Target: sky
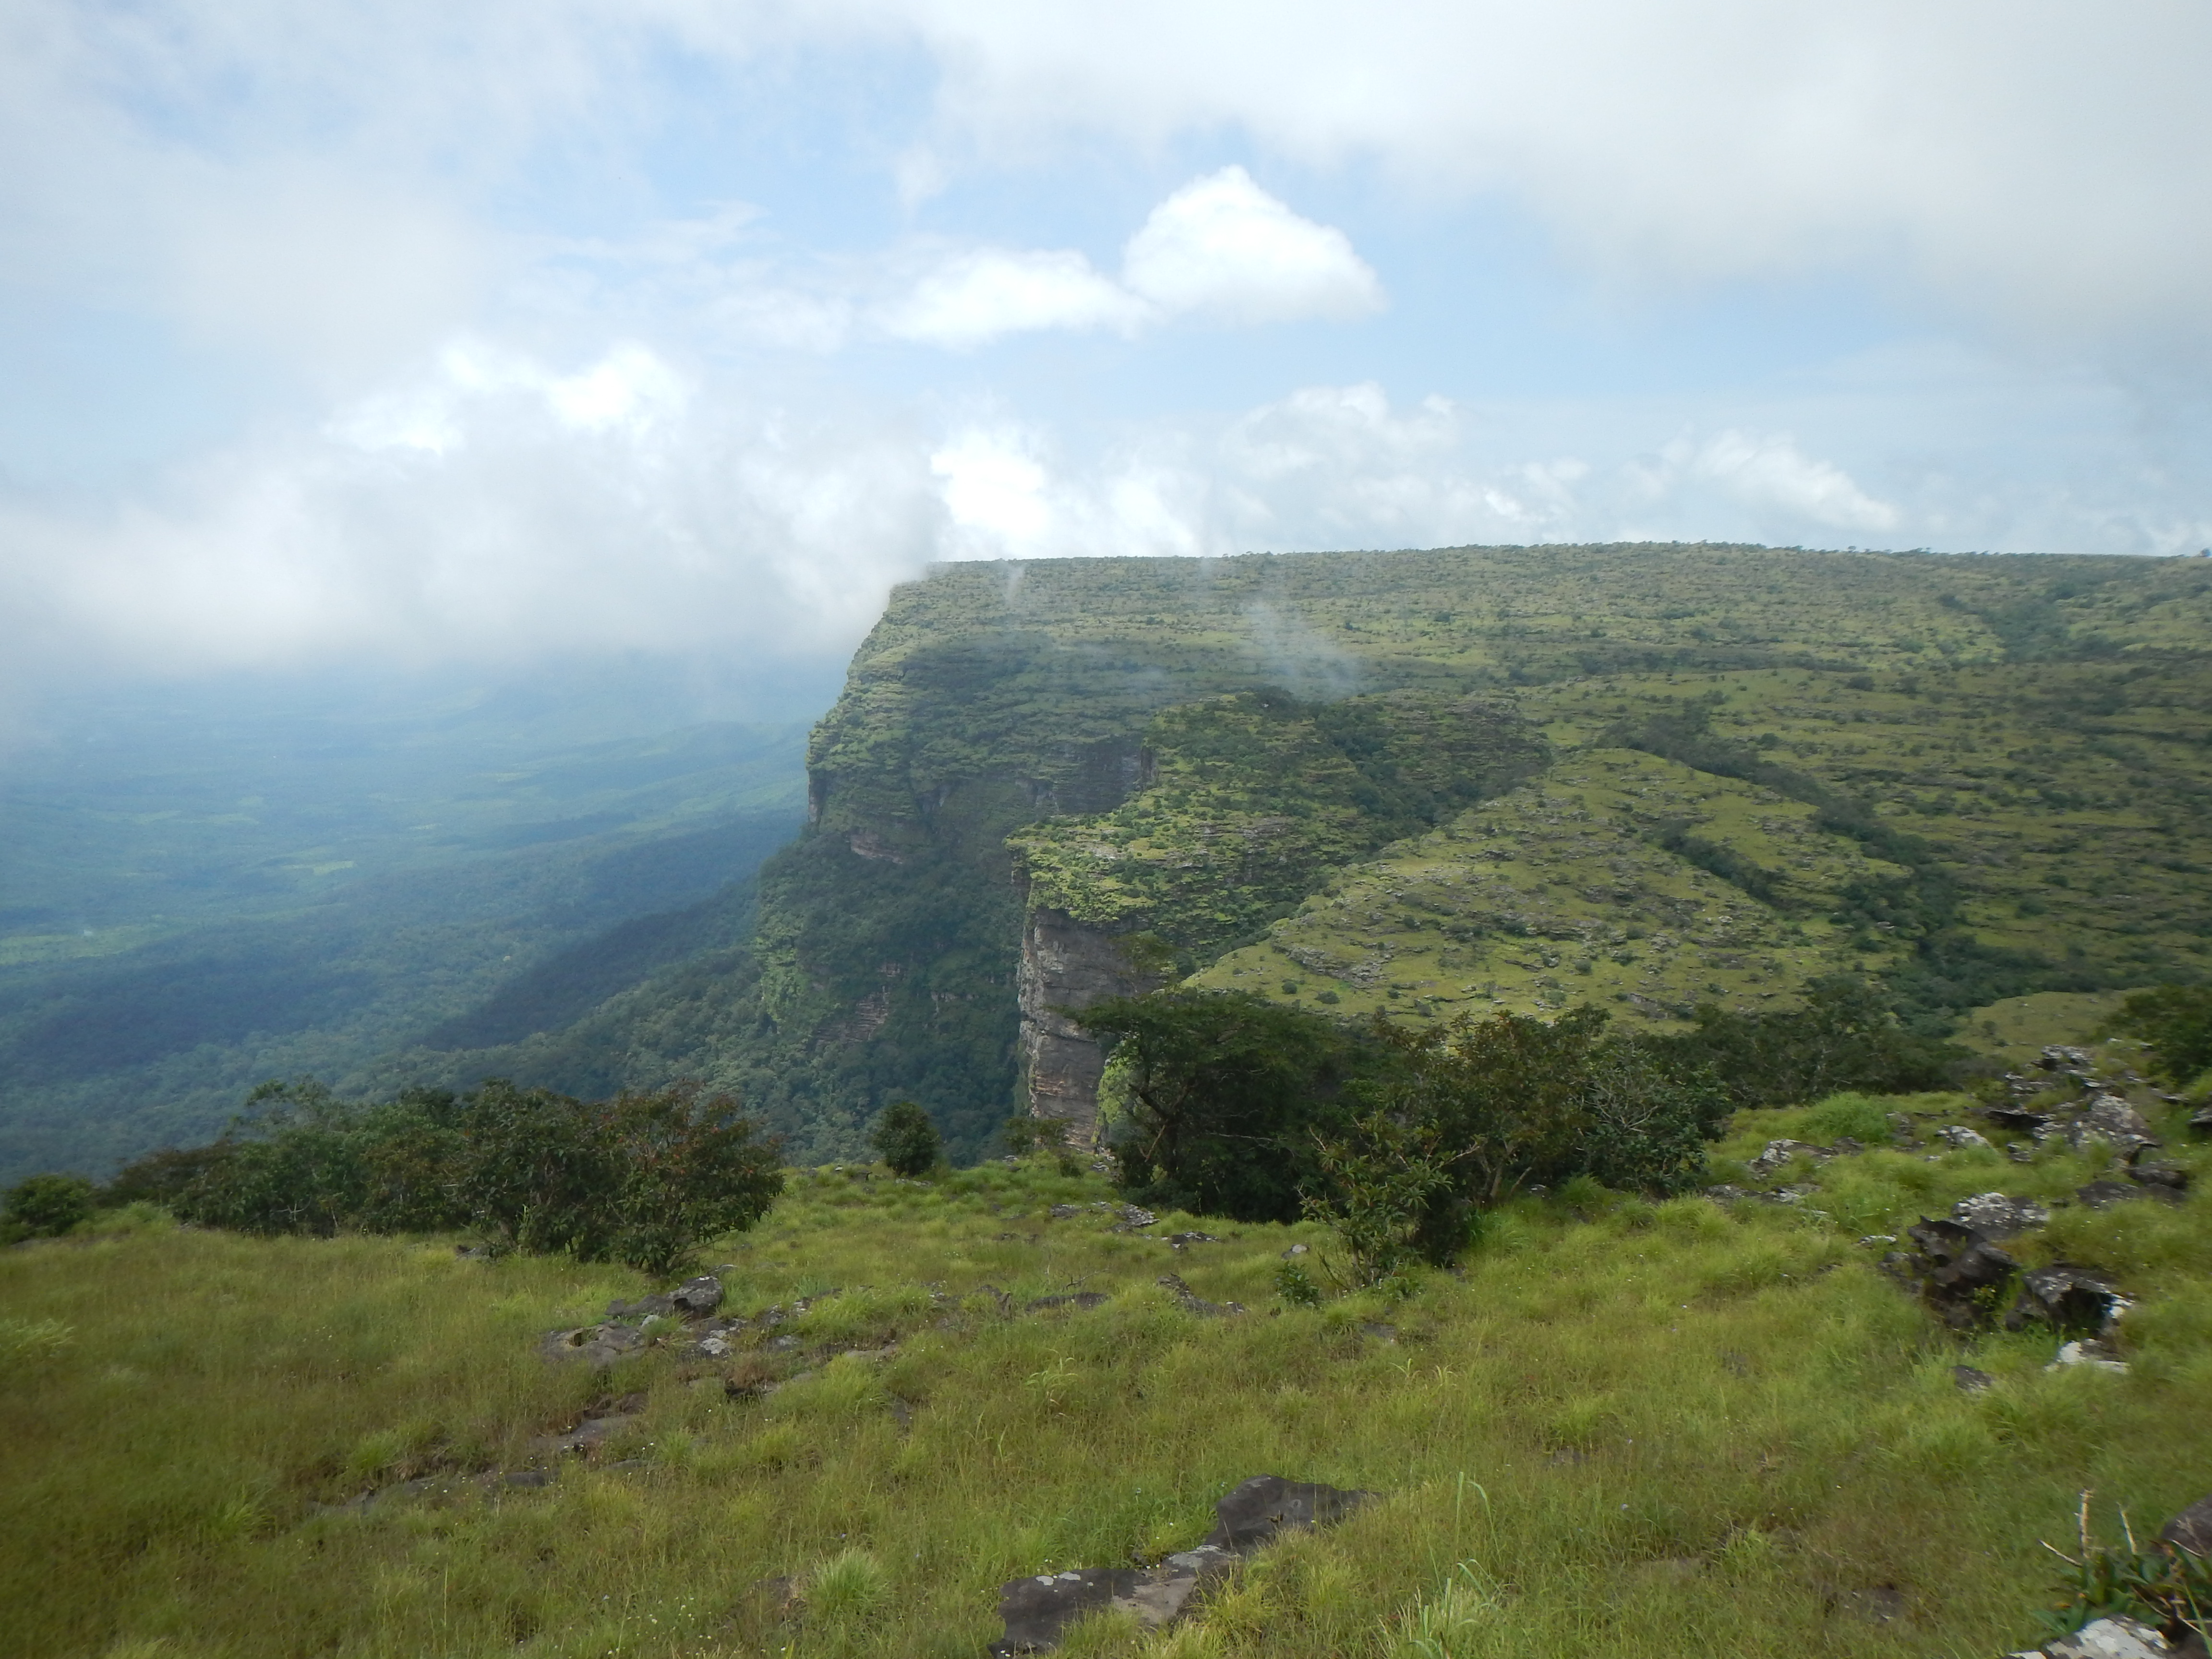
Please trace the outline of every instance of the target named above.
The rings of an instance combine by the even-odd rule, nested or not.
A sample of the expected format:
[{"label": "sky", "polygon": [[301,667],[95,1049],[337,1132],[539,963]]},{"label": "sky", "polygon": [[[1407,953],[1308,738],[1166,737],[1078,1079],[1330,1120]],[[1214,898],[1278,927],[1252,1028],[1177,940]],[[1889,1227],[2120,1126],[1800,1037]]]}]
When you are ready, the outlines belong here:
[{"label": "sky", "polygon": [[2212,150],[2202,94],[2212,18],[2200,0],[0,0],[0,705],[58,684],[260,670],[695,652],[806,672],[851,652],[895,584],[936,560],[1649,539],[2148,556],[2212,547]]}]

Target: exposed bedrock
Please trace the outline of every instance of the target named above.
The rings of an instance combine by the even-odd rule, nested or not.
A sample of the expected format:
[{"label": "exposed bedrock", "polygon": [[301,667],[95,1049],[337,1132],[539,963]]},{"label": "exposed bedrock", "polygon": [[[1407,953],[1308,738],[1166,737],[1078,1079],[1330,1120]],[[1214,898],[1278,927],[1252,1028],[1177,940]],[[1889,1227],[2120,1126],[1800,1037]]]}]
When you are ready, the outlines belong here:
[{"label": "exposed bedrock", "polygon": [[1097,1090],[1105,1061],[1102,1048],[1063,1010],[1078,1011],[1109,998],[1144,994],[1159,982],[1129,963],[1119,939],[1052,908],[1033,908],[1026,919],[1018,975],[1021,1054],[1028,1109],[1032,1116],[1061,1121],[1074,1144],[1090,1144],[1097,1137]]}]

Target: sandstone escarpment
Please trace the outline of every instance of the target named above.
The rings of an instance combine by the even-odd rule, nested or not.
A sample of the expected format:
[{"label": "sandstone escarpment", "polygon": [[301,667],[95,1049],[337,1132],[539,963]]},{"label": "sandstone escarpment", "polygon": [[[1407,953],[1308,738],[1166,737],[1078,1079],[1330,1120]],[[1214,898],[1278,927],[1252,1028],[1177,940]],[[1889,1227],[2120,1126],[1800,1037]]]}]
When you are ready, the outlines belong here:
[{"label": "sandstone escarpment", "polygon": [[1097,1093],[1105,1059],[1100,1046],[1069,1014],[1111,997],[1138,994],[1156,988],[1159,981],[1131,963],[1118,938],[1050,908],[1036,908],[1027,917],[1018,975],[1021,1053],[1027,1108],[1032,1116],[1060,1121],[1073,1144],[1091,1143],[1097,1133]]}]

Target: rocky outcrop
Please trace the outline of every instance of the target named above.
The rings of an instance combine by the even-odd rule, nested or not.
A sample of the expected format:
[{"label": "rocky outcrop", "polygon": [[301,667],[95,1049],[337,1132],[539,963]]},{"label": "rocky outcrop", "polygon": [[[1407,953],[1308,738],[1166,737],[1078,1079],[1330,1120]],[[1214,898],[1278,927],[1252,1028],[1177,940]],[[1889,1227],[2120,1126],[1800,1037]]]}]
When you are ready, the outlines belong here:
[{"label": "rocky outcrop", "polygon": [[1097,1135],[1097,1090],[1106,1060],[1101,1047],[1066,1013],[1112,997],[1144,994],[1160,982],[1130,963],[1118,939],[1055,909],[1038,907],[1027,917],[1018,974],[1021,1054],[1027,1108],[1032,1116],[1061,1122],[1073,1144],[1091,1144]]}]

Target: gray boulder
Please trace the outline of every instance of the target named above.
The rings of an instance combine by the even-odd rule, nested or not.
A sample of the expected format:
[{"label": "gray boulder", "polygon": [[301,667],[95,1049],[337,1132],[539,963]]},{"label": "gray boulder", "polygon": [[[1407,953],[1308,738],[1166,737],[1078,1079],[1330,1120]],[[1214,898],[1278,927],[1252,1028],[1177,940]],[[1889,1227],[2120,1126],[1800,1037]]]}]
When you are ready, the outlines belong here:
[{"label": "gray boulder", "polygon": [[711,1274],[705,1274],[687,1280],[667,1296],[673,1311],[685,1319],[698,1320],[710,1316],[719,1309],[724,1299],[724,1291],[720,1279]]},{"label": "gray boulder", "polygon": [[2169,1521],[2159,1534],[2160,1542],[2200,1558],[2212,1559],[2212,1494],[2200,1499]]},{"label": "gray boulder", "polygon": [[2159,1631],[2124,1616],[2097,1620],[2074,1634],[2046,1644],[2039,1652],[2049,1659],[2166,1659],[2173,1650]]},{"label": "gray boulder", "polygon": [[1294,1481],[1276,1475],[1255,1477],[1240,1484],[1217,1504],[1217,1524],[1205,1545],[1242,1554],[1261,1547],[1285,1533],[1331,1525],[1379,1496],[1370,1491],[1339,1489],[1322,1484]]}]

